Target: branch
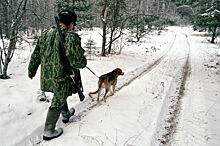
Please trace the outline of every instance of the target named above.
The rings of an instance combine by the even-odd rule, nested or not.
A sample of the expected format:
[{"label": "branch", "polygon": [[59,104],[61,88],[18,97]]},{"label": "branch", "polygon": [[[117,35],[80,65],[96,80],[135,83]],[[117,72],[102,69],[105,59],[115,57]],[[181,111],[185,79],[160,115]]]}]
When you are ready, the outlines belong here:
[{"label": "branch", "polygon": [[119,35],[116,37],[110,42],[108,43],[113,43],[115,41],[119,38],[120,38],[123,33],[124,32],[122,32],[127,21],[129,19],[135,16],[140,16],[151,17],[155,17],[156,19],[157,16],[149,14],[134,14],[127,16],[124,20],[123,22],[122,20],[122,26],[121,24]]},{"label": "branch", "polygon": [[[16,22],[19,23],[21,20],[23,16],[26,12],[26,10],[27,0],[25,0],[24,5],[22,10],[22,14],[20,15]],[[21,4],[23,2],[22,0]],[[19,9],[20,9],[20,8],[19,7]],[[16,18],[17,18],[17,17],[16,16]]]},{"label": "branch", "polygon": [[106,19],[105,14],[106,14],[107,2],[109,0],[105,0],[104,3],[104,5],[101,16],[101,21],[104,23],[106,23]]},{"label": "branch", "polygon": [[88,22],[90,22],[90,20],[87,20],[80,23],[77,23],[78,26],[79,24],[79,26],[84,24]]},{"label": "branch", "polygon": [[[0,36],[2,41],[4,54],[6,57],[7,54],[6,53],[4,40],[2,32],[2,28],[0,26]],[[4,65],[3,59],[2,62]],[[1,55],[2,55],[2,54],[1,53]],[[1,56],[1,58],[2,58],[2,57]]]},{"label": "branch", "polygon": [[[17,37],[17,32],[15,35],[14,32],[15,32],[17,28],[19,23],[26,12],[26,10],[27,0],[23,1],[25,0],[22,0],[20,3],[16,13],[16,19],[14,23],[12,25],[12,31],[11,29],[12,35],[11,33],[12,37],[11,35],[12,38],[9,39],[13,39]],[[19,17],[18,14],[19,16],[19,11],[21,6],[24,1],[24,4],[22,10],[23,10],[21,15]]]},{"label": "branch", "polygon": [[[13,47],[11,56],[8,58],[10,58],[10,62],[12,58],[13,57],[16,46],[16,43],[15,43]],[[16,34],[19,34],[18,33],[18,27],[16,30]],[[18,36],[16,35],[15,38],[17,42],[17,40]]]},{"label": "branch", "polygon": [[[20,9],[24,0],[22,0],[19,5],[15,16],[17,20],[18,14],[19,16]],[[26,0],[26,1],[27,1],[28,0]]]},{"label": "branch", "polygon": [[0,66],[2,61],[3,66],[4,64],[2,56],[2,50],[3,50],[0,46],[0,54],[1,52],[0,59]]},{"label": "branch", "polygon": [[[47,19],[48,20],[53,21],[53,20],[44,16],[44,14],[38,14],[34,12],[34,11],[30,9],[25,9],[28,11],[29,11],[36,16],[38,20],[41,20],[41,18]],[[49,10],[48,9],[48,11],[49,11]],[[44,12],[43,11],[43,13],[44,13]]]},{"label": "branch", "polygon": [[113,27],[112,31],[114,31],[116,26],[116,23],[117,19],[116,21],[118,13],[119,2],[120,1],[116,0],[116,4],[114,12],[115,13],[113,19]]},{"label": "branch", "polygon": [[192,7],[188,5],[182,5],[178,7],[177,6],[177,10],[181,8],[189,8],[192,12],[194,16],[194,11]]},{"label": "branch", "polygon": [[10,62],[14,54],[15,49],[13,49],[12,52],[10,59]]}]

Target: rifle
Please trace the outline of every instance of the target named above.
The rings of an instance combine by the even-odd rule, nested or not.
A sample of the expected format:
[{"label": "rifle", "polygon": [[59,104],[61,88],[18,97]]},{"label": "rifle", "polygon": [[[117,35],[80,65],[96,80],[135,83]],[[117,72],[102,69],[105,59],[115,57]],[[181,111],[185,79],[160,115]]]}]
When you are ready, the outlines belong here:
[{"label": "rifle", "polygon": [[61,31],[59,24],[59,20],[57,16],[56,15],[55,20],[57,27],[58,32],[60,39],[61,48],[60,49],[62,56],[64,60],[64,62],[66,65],[68,72],[69,75],[73,82],[75,86],[81,102],[82,101],[83,101],[85,97],[77,83],[75,79],[75,75],[72,68],[71,67],[71,66],[65,52],[63,41],[63,39]]}]

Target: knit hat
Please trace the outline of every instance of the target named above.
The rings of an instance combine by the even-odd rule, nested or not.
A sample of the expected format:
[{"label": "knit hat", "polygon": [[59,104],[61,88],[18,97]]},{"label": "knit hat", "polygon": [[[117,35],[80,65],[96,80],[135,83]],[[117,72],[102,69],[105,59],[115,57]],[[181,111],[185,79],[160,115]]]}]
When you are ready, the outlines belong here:
[{"label": "knit hat", "polygon": [[74,23],[74,27],[76,25],[77,17],[76,13],[73,11],[67,10],[63,10],[58,14],[59,18],[59,21],[65,24],[66,25],[70,24],[72,21]]}]

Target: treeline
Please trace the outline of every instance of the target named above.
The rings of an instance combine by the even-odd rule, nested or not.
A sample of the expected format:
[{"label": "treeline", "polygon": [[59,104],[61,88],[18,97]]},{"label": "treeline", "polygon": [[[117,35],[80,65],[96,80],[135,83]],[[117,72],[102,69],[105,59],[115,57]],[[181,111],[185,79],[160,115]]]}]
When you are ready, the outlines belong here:
[{"label": "treeline", "polygon": [[177,12],[181,15],[189,14],[190,15],[189,19],[192,21],[190,21],[194,28],[194,30],[204,31],[208,31],[212,33],[212,36],[210,42],[213,44],[218,34],[218,32],[217,32],[220,26],[220,0],[177,0],[169,0],[175,3],[177,7]]},{"label": "treeline", "polygon": [[[0,24],[1,32],[8,37],[9,37],[10,30],[13,22],[17,20],[16,12],[18,11],[22,12],[25,7],[25,13],[22,17],[21,21],[18,28],[19,31],[23,31],[27,33],[34,33],[39,30],[41,31],[50,27],[54,24],[54,17],[60,10],[68,8],[69,9],[75,10],[79,17],[78,22],[78,29],[85,28],[102,27],[102,21],[100,18],[105,0],[15,0],[0,0],[0,15],[1,19]],[[146,15],[153,15],[159,18],[169,19],[175,21],[174,16],[176,8],[174,4],[166,0],[136,0],[138,1],[130,0],[107,0],[107,5],[106,12],[109,18],[114,12],[117,2],[119,7],[120,7],[118,11],[118,15],[128,17],[129,15],[135,17],[134,15],[139,13],[143,19]]]},{"label": "treeline", "polygon": [[74,10],[78,16],[77,26],[76,29],[91,29],[94,27],[98,27],[102,28],[102,44],[101,55],[104,56],[107,54],[112,52],[112,47],[116,40],[118,40],[123,34],[123,29],[130,29],[136,42],[140,41],[145,34],[153,29],[163,29],[166,25],[183,24],[193,24],[195,29],[204,30],[208,30],[213,33],[211,42],[214,43],[219,25],[220,15],[219,6],[220,0],[200,0],[196,1],[192,0],[0,0],[0,37],[1,41],[0,52],[0,78],[8,78],[7,73],[8,64],[13,56],[17,41],[23,39],[21,33],[30,36],[39,35],[46,29],[50,28],[54,23],[54,18],[60,10],[67,9]]}]

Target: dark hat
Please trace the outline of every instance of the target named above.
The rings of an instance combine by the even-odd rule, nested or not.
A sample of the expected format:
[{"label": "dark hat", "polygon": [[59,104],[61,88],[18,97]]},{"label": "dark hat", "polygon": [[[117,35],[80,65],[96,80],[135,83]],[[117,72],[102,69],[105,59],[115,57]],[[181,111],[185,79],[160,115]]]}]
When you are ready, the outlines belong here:
[{"label": "dark hat", "polygon": [[66,25],[70,24],[71,22],[75,23],[73,24],[76,25],[77,17],[76,13],[73,11],[67,10],[63,10],[58,14],[59,18],[59,21],[65,24]]}]

